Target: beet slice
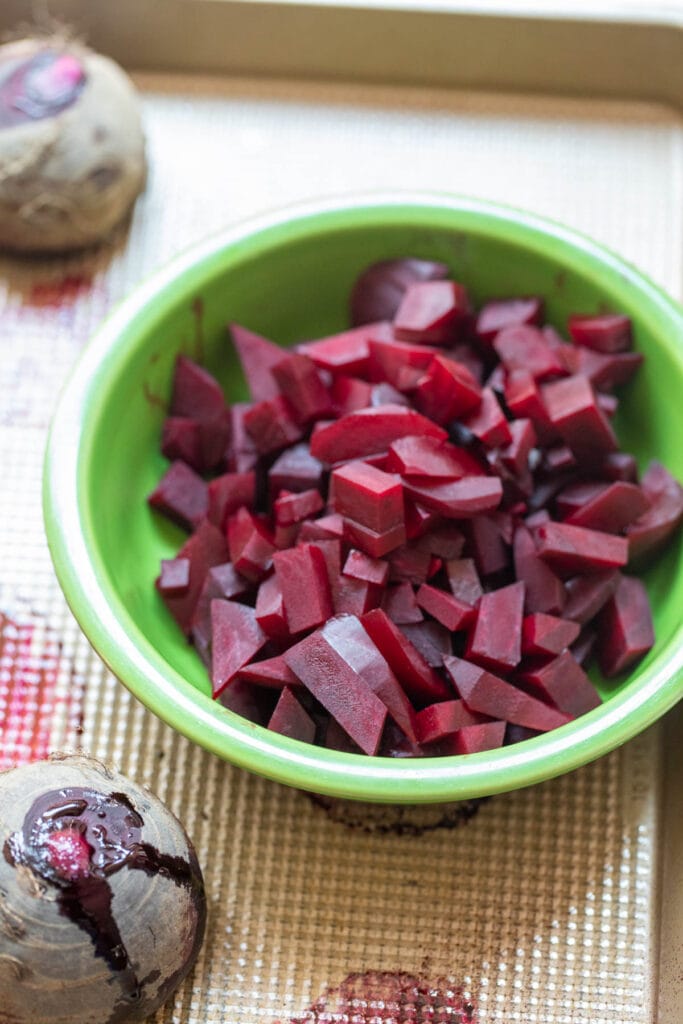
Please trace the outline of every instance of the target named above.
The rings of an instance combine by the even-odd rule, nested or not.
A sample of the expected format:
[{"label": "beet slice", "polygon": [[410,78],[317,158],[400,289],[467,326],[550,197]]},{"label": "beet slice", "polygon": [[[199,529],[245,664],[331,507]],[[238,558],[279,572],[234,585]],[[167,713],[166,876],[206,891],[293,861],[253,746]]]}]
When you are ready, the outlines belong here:
[{"label": "beet slice", "polygon": [[299,424],[306,425],[312,421],[332,414],[333,408],[332,398],[314,363],[307,355],[295,352],[285,355],[280,361],[271,367],[271,372],[288,403],[294,418]]},{"label": "beet slice", "polygon": [[433,704],[418,712],[415,717],[415,729],[419,744],[433,743],[458,730],[471,725],[481,724],[485,719],[480,715],[469,710],[461,699],[456,699]]},{"label": "beet slice", "polygon": [[583,625],[591,621],[599,612],[615,591],[619,578],[618,570],[608,570],[588,576],[578,576],[566,581],[565,590],[567,596],[563,611],[563,617]]},{"label": "beet slice", "polygon": [[566,519],[567,523],[609,533],[620,533],[628,526],[645,514],[650,507],[650,502],[643,489],[632,483],[617,481],[603,489],[579,508],[570,513]]},{"label": "beet slice", "polygon": [[383,533],[404,522],[403,491],[400,477],[386,473],[366,463],[357,461],[334,470],[331,479],[334,497],[334,504],[337,512],[378,533]]},{"label": "beet slice", "polygon": [[410,258],[377,261],[365,268],[354,283],[350,297],[351,323],[362,324],[374,320],[393,318],[409,285],[417,281],[442,280],[448,278],[448,267],[443,263],[433,261]]},{"label": "beet slice", "polygon": [[594,390],[587,378],[581,375],[574,375],[542,386],[542,397],[550,420],[579,461],[592,465],[599,456],[617,450],[618,446],[615,434],[607,418],[599,407]]},{"label": "beet slice", "polygon": [[652,462],[642,478],[642,488],[651,504],[650,508],[637,520],[625,529],[629,544],[630,561],[643,560],[660,550],[678,528],[683,518],[683,489],[676,479],[659,463]]},{"label": "beet slice", "polygon": [[628,540],[600,531],[559,523],[549,522],[536,528],[535,533],[536,548],[540,557],[565,577],[625,566],[628,560]]},{"label": "beet slice", "polygon": [[516,577],[525,583],[525,609],[527,613],[543,612],[549,614],[560,614],[564,608],[566,597],[564,586],[559,578],[539,556],[532,536],[529,530],[520,525],[515,532],[513,542],[513,555]]},{"label": "beet slice", "polygon": [[213,567],[228,561],[229,555],[225,540],[221,532],[207,520],[203,520],[195,532],[180,549],[176,557],[189,559],[190,565],[190,581],[189,588],[181,596],[163,595],[166,605],[183,632],[189,635],[196,603],[203,585],[207,572]]},{"label": "beet slice", "polygon": [[413,400],[416,408],[435,422],[444,425],[455,418],[463,416],[478,410],[482,401],[482,392],[479,384],[465,364],[456,362],[444,355],[439,354],[433,357],[414,391]]},{"label": "beet slice", "polygon": [[515,583],[484,594],[481,598],[476,613],[476,620],[467,647],[467,657],[494,669],[504,672],[518,665],[521,659],[521,642],[523,613],[525,597],[525,584],[519,581]]},{"label": "beet slice", "polygon": [[398,405],[386,405],[380,407],[361,410],[343,417],[315,432],[311,439],[310,449],[313,456],[325,463],[330,464],[360,458],[386,451],[391,443],[408,434],[428,436],[444,441],[448,434],[439,426],[417,412]]},{"label": "beet slice", "polygon": [[273,506],[276,525],[284,527],[299,523],[313,516],[324,508],[324,503],[320,493],[316,488],[296,493],[282,491]]},{"label": "beet slice", "polygon": [[342,373],[352,376],[358,375],[365,376],[368,370],[370,353],[369,344],[370,338],[389,325],[387,321],[369,323],[329,336],[297,345],[297,351],[309,356],[318,367],[336,374]]},{"label": "beet slice", "polygon": [[274,575],[264,580],[259,587],[255,607],[256,620],[261,629],[271,638],[283,640],[289,638],[289,629],[284,606],[284,600],[278,577]]},{"label": "beet slice", "polygon": [[569,317],[568,324],[569,333],[576,344],[604,353],[624,352],[632,348],[632,331],[630,318],[622,314],[604,314],[594,315],[576,314]]},{"label": "beet slice", "polygon": [[321,630],[316,630],[282,655],[286,664],[337,722],[348,736],[368,755],[374,755],[378,750],[388,712],[386,706],[364,680],[326,638]]},{"label": "beet slice", "polygon": [[404,544],[406,540],[406,530],[403,522],[399,523],[385,531],[381,532],[373,530],[360,523],[347,517],[343,517],[343,538],[352,546],[358,547],[373,558],[380,558]]},{"label": "beet slice", "polygon": [[269,729],[287,737],[311,744],[315,739],[316,725],[297,699],[292,689],[286,685],[282,692],[268,724]]},{"label": "beet slice", "polygon": [[559,655],[578,638],[580,631],[580,625],[576,622],[567,619],[540,613],[535,613],[525,617],[522,624],[521,650],[523,655],[535,655],[540,656]]},{"label": "beet slice", "polygon": [[161,453],[170,461],[180,460],[199,472],[203,469],[203,460],[201,427],[198,421],[185,417],[172,416],[165,419],[162,429]]},{"label": "beet slice", "polygon": [[293,415],[291,408],[285,397],[278,394],[273,398],[259,402],[251,407],[244,417],[245,428],[252,439],[258,452],[262,455],[276,452],[301,440],[303,433]]},{"label": "beet slice", "polygon": [[423,621],[424,616],[416,601],[415,592],[411,583],[406,581],[387,588],[383,595],[381,606],[387,615],[396,625],[413,624]]},{"label": "beet slice", "polygon": [[332,600],[325,559],[321,550],[314,544],[307,543],[298,547],[275,553],[272,558],[275,571],[282,592],[287,620],[292,635],[320,626],[333,614]]},{"label": "beet slice", "polygon": [[535,380],[542,381],[554,377],[567,375],[565,365],[557,352],[553,349],[540,329],[528,324],[507,326],[497,334],[492,345],[508,373],[520,370],[528,372]]},{"label": "beet slice", "polygon": [[276,548],[272,538],[262,523],[245,508],[241,507],[227,519],[227,537],[231,560],[236,570],[247,579],[255,583],[263,579],[273,566],[273,558]]},{"label": "beet slice", "polygon": [[418,706],[423,706],[432,702],[450,698],[452,694],[448,685],[427,663],[414,646],[391,620],[382,609],[376,609],[361,617],[362,625],[375,644],[379,648],[403,687],[411,701]]},{"label": "beet slice", "polygon": [[469,297],[464,286],[456,282],[448,280],[415,282],[408,286],[393,320],[393,329],[397,338],[404,341],[444,345],[457,340],[459,325],[468,317],[470,310]]},{"label": "beet slice", "polygon": [[208,491],[206,482],[190,467],[181,461],[176,461],[170,465],[155,489],[148,497],[148,504],[184,529],[192,532],[206,516],[208,508]]},{"label": "beet slice", "polygon": [[447,560],[445,568],[451,593],[463,604],[475,607],[481,598],[483,591],[474,560],[470,558],[456,559]]},{"label": "beet slice", "polygon": [[272,368],[283,359],[284,352],[282,347],[236,323],[231,323],[228,328],[241,365],[253,402],[267,401],[278,396],[280,389],[271,372]]},{"label": "beet slice", "polygon": [[612,678],[631,666],[652,648],[655,638],[647,592],[643,582],[635,577],[621,576],[612,597],[606,603],[600,615],[599,623],[598,658],[602,674]]},{"label": "beet slice", "polygon": [[467,451],[448,442],[425,436],[407,436],[394,441],[389,448],[387,463],[389,470],[414,478],[425,477],[453,481],[468,475],[484,475],[485,472],[478,461]]},{"label": "beet slice", "polygon": [[308,540],[299,539],[299,544],[305,544],[312,543],[322,554],[325,564],[333,609],[336,610],[336,605],[338,598],[338,593],[341,577],[342,544],[340,540],[331,537]]},{"label": "beet slice", "polygon": [[239,672],[239,679],[246,681],[258,686],[275,689],[281,689],[285,687],[302,687],[302,683],[287,665],[282,656],[279,655],[275,657],[256,662],[251,662],[241,668]]},{"label": "beet slice", "polygon": [[502,498],[503,490],[499,477],[469,476],[454,482],[434,483],[424,480],[417,482],[413,479],[404,478],[403,485],[406,494],[421,504],[438,512],[447,518],[466,519],[497,508]]},{"label": "beet slice", "polygon": [[462,659],[452,656],[444,658],[444,665],[454,682],[458,692],[470,710],[508,722],[544,732],[557,728],[570,721],[572,716],[551,707],[477,665]]},{"label": "beet slice", "polygon": [[227,517],[243,506],[253,511],[256,497],[256,473],[252,470],[240,473],[227,473],[217,477],[208,483],[208,504],[207,515],[208,519],[221,529],[225,527]]},{"label": "beet slice", "polygon": [[211,601],[211,678],[213,695],[215,699],[234,678],[242,667],[247,664],[266,642],[267,638],[257,621],[254,609],[236,602],[216,598]]},{"label": "beet slice", "polygon": [[529,297],[527,298],[517,298],[490,300],[481,307],[476,320],[475,331],[478,339],[483,342],[491,343],[499,332],[506,328],[529,324],[538,325],[542,322],[544,302],[541,297]]},{"label": "beet slice", "polygon": [[450,631],[436,621],[428,620],[417,623],[407,623],[400,626],[403,633],[432,668],[441,668],[443,664],[443,656],[452,654],[452,639]]},{"label": "beet slice", "polygon": [[177,558],[173,559],[162,559],[160,576],[156,587],[163,596],[179,596],[187,593],[190,585],[190,561],[186,558]]},{"label": "beet slice", "polygon": [[587,628],[583,629],[579,637],[571,647],[571,652],[577,663],[583,666],[588,663],[594,652],[597,639],[597,634],[596,630],[592,625]]},{"label": "beet slice", "polygon": [[571,652],[566,650],[545,665],[525,671],[518,676],[518,683],[534,696],[551,704],[559,710],[577,718],[601,704],[600,695]]},{"label": "beet slice", "polygon": [[425,611],[452,632],[468,628],[476,618],[476,610],[471,606],[462,602],[452,594],[427,584],[421,584],[416,596],[418,605]]}]

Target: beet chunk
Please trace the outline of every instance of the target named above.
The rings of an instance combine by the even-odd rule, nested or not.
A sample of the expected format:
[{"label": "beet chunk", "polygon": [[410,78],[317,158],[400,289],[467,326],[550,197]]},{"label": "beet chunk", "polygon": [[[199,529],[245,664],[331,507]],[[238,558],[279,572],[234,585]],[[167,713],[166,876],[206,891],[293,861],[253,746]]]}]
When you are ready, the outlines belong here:
[{"label": "beet chunk", "polygon": [[521,643],[523,611],[525,598],[525,586],[523,582],[518,582],[483,595],[479,603],[474,627],[467,648],[467,657],[493,668],[504,671],[515,667],[521,661]]},{"label": "beet chunk", "polygon": [[626,528],[626,534],[629,544],[630,561],[642,560],[660,550],[678,528],[683,518],[683,489],[676,479],[659,463],[652,462],[642,478],[642,489],[650,502],[650,508],[638,519]]},{"label": "beet chunk", "polygon": [[320,490],[323,482],[324,469],[322,463],[312,456],[307,442],[294,445],[280,454],[268,471],[268,481],[271,500],[275,499],[282,489],[296,493],[313,489]]},{"label": "beet chunk", "polygon": [[654,644],[654,632],[647,592],[642,581],[634,577],[622,576],[619,580],[615,591],[600,613],[598,655],[601,670],[605,676],[612,677],[622,672],[649,651]]},{"label": "beet chunk", "polygon": [[273,506],[276,524],[283,527],[291,526],[313,516],[325,506],[319,491],[312,489],[310,490],[293,493],[282,491]]},{"label": "beet chunk", "polygon": [[242,598],[249,593],[252,584],[238,573],[230,561],[210,568],[206,574],[192,615],[191,632],[193,641],[207,664],[211,638],[211,624],[210,607],[212,599],[221,598],[229,600],[236,598]]},{"label": "beet chunk", "polygon": [[212,630],[211,649],[211,678],[213,695],[215,699],[234,678],[242,667],[248,663],[264,644],[267,638],[257,621],[254,609],[242,604],[221,599],[214,599],[211,603],[211,626]]},{"label": "beet chunk", "polygon": [[404,479],[403,485],[406,493],[416,501],[448,518],[460,519],[469,518],[497,508],[501,502],[503,490],[499,477],[469,476],[454,482],[434,482],[423,480],[417,482],[413,479]]},{"label": "beet chunk", "polygon": [[416,733],[420,744],[432,743],[438,741],[464,727],[481,723],[486,720],[483,716],[470,711],[461,699],[445,701],[431,705],[418,712],[415,719]]},{"label": "beet chunk", "polygon": [[223,536],[220,531],[205,519],[181,548],[176,557],[189,559],[190,565],[190,581],[188,589],[181,595],[174,596],[166,594],[164,600],[169,610],[184,633],[190,634],[193,613],[208,570],[228,561],[228,549]]},{"label": "beet chunk", "polygon": [[568,619],[548,615],[541,613],[535,613],[525,617],[522,624],[522,654],[543,656],[552,655],[558,655],[566,648],[573,644],[579,635],[581,625]]},{"label": "beet chunk", "polygon": [[527,613],[543,612],[549,614],[559,614],[563,609],[566,597],[564,587],[560,579],[539,556],[531,533],[524,526],[519,526],[515,532],[513,542],[513,555],[516,577],[525,583],[525,609]]},{"label": "beet chunk", "polygon": [[382,609],[376,609],[361,617],[361,623],[375,644],[380,649],[411,700],[416,706],[423,706],[434,701],[446,699],[452,696],[449,686],[427,663],[414,646],[390,619]]},{"label": "beet chunk", "polygon": [[503,745],[506,731],[506,721],[490,721],[472,725],[464,726],[453,735],[453,743],[452,752],[456,754],[470,754],[499,748]]},{"label": "beet chunk", "polygon": [[273,563],[273,555],[276,549],[271,536],[261,522],[245,508],[241,508],[228,519],[227,536],[231,559],[236,570],[247,579],[255,583],[263,579],[270,570]]},{"label": "beet chunk", "polygon": [[162,595],[177,596],[187,593],[190,583],[190,563],[188,558],[177,558],[161,561],[161,571],[157,586],[159,591]]},{"label": "beet chunk", "polygon": [[378,533],[382,533],[402,524],[404,520],[403,497],[403,489],[399,477],[385,472],[363,462],[354,462],[333,471],[332,480],[335,507],[337,512]]},{"label": "beet chunk", "polygon": [[433,357],[424,374],[419,380],[413,398],[416,408],[437,423],[445,425],[455,418],[468,414],[479,408],[482,398],[481,388],[469,369],[462,363],[456,362],[444,355],[439,354]]},{"label": "beet chunk", "polygon": [[206,482],[186,464],[176,460],[168,469],[155,489],[148,497],[148,504],[166,516],[178,525],[189,531],[194,530],[206,515],[208,508],[208,490]]},{"label": "beet chunk", "polygon": [[404,523],[399,523],[383,532],[375,531],[345,516],[343,520],[343,537],[350,545],[358,547],[373,558],[380,558],[404,544],[406,540],[406,532]]},{"label": "beet chunk", "polygon": [[292,352],[271,367],[271,372],[286,399],[296,421],[304,426],[314,420],[330,415],[332,411],[332,402],[330,394],[314,363],[307,355]]},{"label": "beet chunk", "polygon": [[408,286],[418,281],[444,280],[448,277],[448,269],[445,264],[433,261],[407,258],[377,261],[364,269],[354,283],[350,297],[351,323],[356,324],[364,324],[374,320],[393,319]]},{"label": "beet chunk", "polygon": [[620,314],[582,315],[577,314],[569,317],[568,324],[569,333],[576,344],[590,348],[603,353],[625,352],[632,347],[632,334],[630,317]]},{"label": "beet chunk", "polygon": [[444,665],[454,681],[458,692],[470,710],[508,722],[545,732],[565,724],[571,720],[571,716],[558,710],[527,694],[481,667],[452,656],[444,658]]},{"label": "beet chunk", "polygon": [[506,406],[517,419],[526,418],[531,420],[540,442],[544,444],[550,443],[558,437],[558,432],[552,423],[544,403],[538,386],[532,375],[525,370],[510,372],[505,383],[504,395]]},{"label": "beet chunk", "polygon": [[334,374],[342,374],[365,376],[368,370],[370,353],[369,342],[376,332],[389,327],[388,321],[366,324],[324,338],[302,343],[297,346],[297,351],[309,356],[318,367]]},{"label": "beet chunk", "polygon": [[429,665],[434,668],[441,668],[443,664],[443,656],[452,654],[452,633],[437,621],[425,621],[417,623],[407,623],[400,626],[401,630]]},{"label": "beet chunk", "polygon": [[251,510],[254,506],[256,495],[256,473],[252,470],[240,473],[226,473],[209,482],[208,487],[208,504],[207,515],[210,520],[221,529],[225,528],[227,517],[243,506]]},{"label": "beet chunk", "polygon": [[276,576],[281,587],[288,624],[292,635],[311,629],[322,624],[332,615],[333,611],[330,587],[325,560],[322,551],[313,544],[304,544],[298,547],[275,553],[273,559]]},{"label": "beet chunk", "polygon": [[286,640],[289,636],[289,629],[285,611],[282,591],[277,576],[273,575],[264,580],[259,587],[255,608],[256,620],[261,628],[269,637]]},{"label": "beet chunk", "polygon": [[453,481],[468,475],[484,475],[484,471],[478,461],[464,449],[446,442],[423,436],[407,436],[397,440],[390,445],[387,460],[388,470],[412,477],[423,477]]},{"label": "beet chunk", "polygon": [[528,324],[539,325],[542,321],[544,301],[539,297],[492,300],[484,304],[478,314],[475,327],[477,338],[481,341],[491,343],[500,331],[506,328]]},{"label": "beet chunk", "polygon": [[597,571],[624,566],[628,560],[628,543],[626,539],[599,531],[565,524],[549,522],[536,528],[536,543],[539,556],[554,568],[566,576]]},{"label": "beet chunk", "polygon": [[397,625],[416,623],[423,621],[424,616],[417,603],[413,587],[410,582],[406,581],[390,587],[385,591],[382,601],[382,607],[390,619]]},{"label": "beet chunk", "polygon": [[180,460],[201,473],[203,466],[202,443],[200,423],[190,418],[173,416],[167,417],[163,424],[161,450],[162,454],[170,461]]},{"label": "beet chunk", "polygon": [[474,561],[468,557],[464,559],[452,559],[446,562],[446,571],[451,592],[458,600],[472,607],[476,606],[482,595],[483,591]]},{"label": "beet chunk", "polygon": [[596,395],[587,378],[581,375],[574,375],[542,386],[542,397],[551,422],[579,461],[591,465],[602,455],[617,450],[617,441],[611,425],[597,403]]},{"label": "beet chunk", "polygon": [[570,651],[565,650],[556,658],[544,665],[521,673],[517,681],[535,696],[550,703],[559,710],[575,717],[581,716],[601,704],[601,697],[590,680]]},{"label": "beet chunk", "polygon": [[391,443],[408,434],[430,436],[443,441],[448,437],[446,431],[425,417],[416,412],[397,405],[386,405],[376,408],[359,410],[329,424],[316,432],[311,439],[310,451],[314,457],[328,464],[361,458],[386,451]]},{"label": "beet chunk", "polygon": [[238,355],[253,402],[261,402],[275,398],[279,393],[279,387],[271,372],[273,366],[282,360],[285,354],[282,348],[271,341],[237,324],[229,324],[229,332]]},{"label": "beet chunk", "polygon": [[286,664],[282,655],[256,662],[251,662],[240,669],[239,675],[240,679],[258,686],[275,689],[281,689],[285,687],[302,687],[302,683]]},{"label": "beet chunk", "polygon": [[353,549],[349,552],[343,571],[344,575],[382,587],[387,583],[389,572],[389,564],[385,561],[368,557],[364,552]]},{"label": "beet chunk", "polygon": [[444,345],[457,340],[459,326],[468,315],[470,310],[469,298],[463,285],[449,280],[412,283],[407,289],[394,318],[393,325],[395,336],[403,341]]},{"label": "beet chunk", "polygon": [[271,399],[262,401],[252,406],[244,417],[245,428],[261,455],[273,453],[301,440],[303,435],[300,427],[295,420],[290,405],[282,395],[278,395]]},{"label": "beet chunk", "polygon": [[476,612],[473,607],[462,602],[450,593],[427,584],[421,584],[416,596],[418,605],[425,611],[452,632],[465,629],[471,625],[476,618]]},{"label": "beet chunk", "polygon": [[478,410],[465,417],[463,422],[476,438],[488,447],[493,447],[507,445],[512,442],[512,436],[507,420],[494,391],[489,387],[485,387],[481,393],[481,403]]},{"label": "beet chunk", "polygon": [[565,521],[572,525],[585,527],[595,530],[611,533],[621,533],[625,528],[645,514],[650,506],[650,502],[643,489],[629,482],[617,481],[603,489],[579,508],[570,513]]},{"label": "beet chunk", "polygon": [[531,325],[516,325],[506,327],[497,334],[493,342],[493,346],[506,370],[510,372],[521,370],[530,373],[533,378],[539,381],[558,376],[566,375],[564,363],[548,342],[542,331]]},{"label": "beet chunk", "polygon": [[267,728],[282,735],[308,743],[312,743],[315,737],[316,729],[315,723],[304,709],[291,688],[287,686],[283,689]]},{"label": "beet chunk", "polygon": [[598,613],[615,591],[620,576],[617,570],[607,570],[599,573],[594,573],[589,576],[580,576],[567,580],[565,587],[567,597],[563,612],[565,618],[583,625],[591,621]]},{"label": "beet chunk", "polygon": [[179,356],[176,360],[170,409],[171,416],[193,420],[199,425],[200,461],[196,468],[206,470],[214,468],[223,458],[231,434],[231,417],[220,386],[216,380],[208,371],[185,356]]}]

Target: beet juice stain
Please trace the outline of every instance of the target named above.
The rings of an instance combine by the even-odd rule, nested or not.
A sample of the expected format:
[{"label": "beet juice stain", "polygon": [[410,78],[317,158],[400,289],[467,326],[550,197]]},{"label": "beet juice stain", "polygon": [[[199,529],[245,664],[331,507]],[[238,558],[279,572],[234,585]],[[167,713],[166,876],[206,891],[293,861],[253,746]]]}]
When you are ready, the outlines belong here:
[{"label": "beet juice stain", "polygon": [[475,1006],[463,996],[461,989],[442,978],[430,981],[423,977],[404,972],[367,971],[348,975],[338,988],[329,989],[302,1015],[290,1018],[288,1024],[408,1024],[475,1024]]},{"label": "beet juice stain", "polygon": [[200,871],[195,858],[189,860],[164,854],[142,840],[143,819],[123,793],[106,794],[80,786],[47,792],[36,799],[25,816],[21,831],[13,833],[4,844],[3,855],[10,865],[27,867],[42,880],[58,889],[57,901],[61,913],[90,936],[96,955],[103,958],[112,972],[116,972],[128,1002],[132,1003],[140,998],[142,986],[151,979],[139,979],[132,965],[113,913],[110,877],[122,869],[142,871],[151,877],[160,875],[191,892],[200,919],[199,936],[203,933],[202,917],[205,912]]}]

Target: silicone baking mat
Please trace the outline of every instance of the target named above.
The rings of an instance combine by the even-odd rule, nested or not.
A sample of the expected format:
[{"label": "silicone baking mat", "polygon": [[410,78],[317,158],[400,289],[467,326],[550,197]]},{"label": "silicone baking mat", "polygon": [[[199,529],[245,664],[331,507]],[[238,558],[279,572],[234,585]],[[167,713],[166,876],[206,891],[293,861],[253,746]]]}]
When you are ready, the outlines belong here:
[{"label": "silicone baking mat", "polygon": [[641,104],[566,101],[420,90],[139,75],[149,142],[150,179],[129,227],[97,253],[59,260],[0,260],[0,761],[6,766],[61,748],[84,747],[152,787],[184,821],[197,847],[207,882],[210,913],[207,937],[195,972],[157,1021],[184,1024],[290,1024],[294,1022],[540,1024],[648,1024],[655,1015],[660,731],[654,730],[592,766],[546,785],[471,805],[402,810],[321,803],[228,766],[181,738],[144,709],[105,669],[70,616],[51,568],[41,522],[40,477],[46,430],[60,384],[101,317],[151,270],[208,231],[271,207],[314,196],[398,187],[471,193],[524,206],[587,231],[642,267],[676,295],[683,280],[683,124],[672,110]]}]

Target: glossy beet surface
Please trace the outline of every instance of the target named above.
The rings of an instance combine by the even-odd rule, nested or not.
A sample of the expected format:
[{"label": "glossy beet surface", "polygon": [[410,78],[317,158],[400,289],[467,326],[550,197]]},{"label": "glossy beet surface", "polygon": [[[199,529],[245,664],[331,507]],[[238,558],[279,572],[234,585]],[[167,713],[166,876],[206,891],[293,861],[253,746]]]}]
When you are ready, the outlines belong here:
[{"label": "glossy beet surface", "polygon": [[[56,567],[72,607],[94,645],[126,684],[166,720],[204,745],[239,764],[291,784],[343,796],[405,802],[465,797],[532,783],[575,767],[619,744],[662,714],[681,695],[678,580],[681,554],[679,543],[645,575],[654,610],[657,645],[633,672],[608,683],[595,676],[604,704],[578,721],[507,750],[417,761],[361,759],[345,753],[307,748],[242,721],[211,700],[203,665],[164,612],[161,598],[145,589],[162,559],[176,556],[183,534],[145,507],[145,498],[162,475],[165,460],[157,451],[165,410],[145,396],[168,397],[177,351],[202,360],[235,402],[246,395],[236,365],[226,360],[225,321],[248,323],[260,334],[290,343],[336,333],[348,327],[346,300],[354,277],[369,261],[410,253],[447,262],[456,278],[466,281],[476,303],[503,296],[543,294],[547,320],[561,329],[572,310],[621,309],[633,318],[635,348],[647,356],[643,368],[624,392],[614,423],[624,449],[636,451],[642,468],[655,456],[679,478],[683,475],[683,454],[677,441],[683,430],[683,409],[662,399],[683,387],[683,361],[677,347],[683,324],[678,308],[637,273],[588,241],[531,217],[472,202],[417,198],[375,203],[340,202],[337,208],[272,218],[208,243],[155,278],[117,312],[88,349],[61,403],[51,438],[46,477],[47,526]],[[203,352],[194,346],[192,303],[199,296],[204,301]],[[207,536],[205,557],[224,562]],[[525,612],[555,613],[552,607],[526,608]],[[241,449],[248,461],[248,438]]]}]

